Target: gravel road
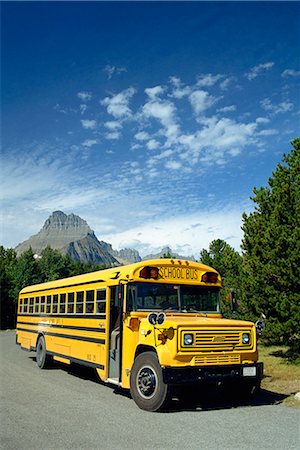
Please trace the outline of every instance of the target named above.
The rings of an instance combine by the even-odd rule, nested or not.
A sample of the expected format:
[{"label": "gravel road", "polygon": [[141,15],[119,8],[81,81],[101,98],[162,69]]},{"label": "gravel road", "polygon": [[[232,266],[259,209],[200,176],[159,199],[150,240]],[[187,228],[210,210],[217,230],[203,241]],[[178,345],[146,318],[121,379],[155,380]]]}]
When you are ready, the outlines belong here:
[{"label": "gravel road", "polygon": [[278,404],[279,397],[265,391],[250,405],[243,405],[227,401],[217,395],[213,396],[207,392],[195,400],[183,403],[174,400],[171,411],[162,413],[150,413],[139,410],[129,395],[99,382],[94,372],[89,369],[55,363],[49,370],[39,370],[35,362],[35,354],[22,351],[15,343],[15,334],[11,331],[0,333],[0,377],[1,403],[0,448],[17,450],[52,449],[58,450],[69,449],[210,449],[300,449],[300,410],[286,407]]}]

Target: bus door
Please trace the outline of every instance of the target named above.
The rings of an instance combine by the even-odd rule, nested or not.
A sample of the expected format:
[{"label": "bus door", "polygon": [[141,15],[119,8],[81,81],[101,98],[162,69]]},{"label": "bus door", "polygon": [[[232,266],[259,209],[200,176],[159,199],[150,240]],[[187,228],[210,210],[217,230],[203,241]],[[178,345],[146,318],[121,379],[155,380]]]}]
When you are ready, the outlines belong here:
[{"label": "bus door", "polygon": [[110,317],[109,340],[109,358],[108,377],[112,380],[118,382],[120,381],[121,367],[121,358],[122,338],[123,296],[124,290],[124,286],[120,285],[116,287],[111,288],[110,303]]}]

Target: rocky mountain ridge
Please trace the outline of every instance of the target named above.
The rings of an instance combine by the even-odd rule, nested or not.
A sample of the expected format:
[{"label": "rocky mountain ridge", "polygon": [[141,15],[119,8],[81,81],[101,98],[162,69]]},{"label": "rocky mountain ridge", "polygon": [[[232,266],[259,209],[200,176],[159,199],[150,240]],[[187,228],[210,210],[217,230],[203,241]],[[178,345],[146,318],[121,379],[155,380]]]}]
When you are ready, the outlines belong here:
[{"label": "rocky mountain ridge", "polygon": [[[36,255],[40,255],[43,249],[48,246],[59,251],[63,254],[68,254],[72,260],[76,261],[85,262],[91,261],[95,264],[114,266],[132,263],[141,261],[142,259],[137,250],[127,248],[119,250],[114,250],[110,244],[103,241],[99,241],[94,232],[85,220],[74,214],[67,215],[61,211],[55,211],[48,218],[39,232],[17,246],[15,249],[18,255],[31,248]],[[187,258],[176,254],[168,247],[164,247],[159,254],[146,256],[142,260],[154,259],[159,258],[167,254],[180,259],[185,259]]]}]

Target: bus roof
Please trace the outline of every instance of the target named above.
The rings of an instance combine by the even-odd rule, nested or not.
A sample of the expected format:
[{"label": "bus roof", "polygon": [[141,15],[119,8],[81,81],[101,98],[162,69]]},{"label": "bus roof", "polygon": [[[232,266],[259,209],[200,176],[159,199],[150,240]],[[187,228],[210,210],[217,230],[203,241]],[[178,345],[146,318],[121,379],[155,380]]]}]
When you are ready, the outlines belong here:
[{"label": "bus roof", "polygon": [[[53,281],[38,284],[25,287],[20,292],[20,294],[32,293],[34,292],[58,288],[69,287],[77,285],[92,283],[97,281],[106,283],[110,282],[113,283],[113,280],[126,281],[137,281],[143,279],[136,275],[141,268],[148,267],[169,268],[169,270],[176,268],[178,270],[183,269],[185,274],[195,269],[199,271],[200,273],[211,272],[218,274],[218,285],[221,286],[221,280],[220,276],[216,270],[208,266],[192,261],[173,259],[160,259],[148,260],[128,265],[118,266],[112,268],[100,270]],[[180,283],[179,277],[174,276],[167,282]],[[189,278],[183,278],[186,282]],[[160,279],[159,281],[167,281],[166,279],[164,280]],[[149,280],[157,282],[159,280]]]}]

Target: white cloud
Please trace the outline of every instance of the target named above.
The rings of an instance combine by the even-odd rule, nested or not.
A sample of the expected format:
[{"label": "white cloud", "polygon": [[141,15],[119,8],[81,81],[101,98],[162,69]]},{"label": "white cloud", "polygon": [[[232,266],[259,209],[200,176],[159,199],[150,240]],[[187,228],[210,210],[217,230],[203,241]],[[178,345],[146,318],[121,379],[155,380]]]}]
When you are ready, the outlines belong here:
[{"label": "white cloud", "polygon": [[263,130],[259,132],[258,133],[259,136],[270,136],[277,135],[279,133],[278,130],[272,129],[265,129],[267,130]]},{"label": "white cloud", "polygon": [[259,124],[267,124],[271,121],[269,120],[271,119],[263,117],[259,117],[256,119],[256,123]]},{"label": "white cloud", "polygon": [[148,141],[146,145],[149,150],[154,150],[160,147],[160,143],[156,140],[154,139],[150,139],[152,140]]},{"label": "white cloud", "polygon": [[189,86],[184,86],[179,77],[170,77],[170,83],[174,86],[171,94],[169,96],[177,99],[181,99],[186,96],[187,96],[192,92],[192,88]]},{"label": "white cloud", "polygon": [[91,120],[85,119],[87,120],[81,120],[81,125],[82,123],[83,128],[92,130],[96,129],[97,125],[96,121],[95,120]]},{"label": "white cloud", "polygon": [[201,90],[197,90],[190,94],[189,99],[192,106],[196,114],[198,114],[202,113],[206,110],[208,109],[216,103],[217,99],[214,97],[208,94],[208,92]]},{"label": "white cloud", "polygon": [[118,131],[112,131],[110,132],[105,134],[105,138],[108,140],[116,140],[120,139],[121,135],[122,134]]},{"label": "white cloud", "polygon": [[225,79],[220,83],[220,86],[221,90],[225,91],[226,90],[230,87],[228,86],[235,81],[236,81],[235,77],[229,77]]},{"label": "white cloud", "polygon": [[79,106],[81,114],[84,114],[87,109],[87,105],[86,104],[82,104]]},{"label": "white cloud", "polygon": [[129,108],[129,104],[130,100],[137,91],[132,87],[131,87],[117,94],[110,97],[104,98],[100,103],[107,107],[107,112],[117,119],[123,118],[127,118],[131,117],[132,113],[131,109]]},{"label": "white cloud", "polygon": [[176,109],[175,105],[171,102],[166,100],[167,101],[150,101],[144,104],[142,111],[143,117],[150,119],[155,119],[159,121],[164,128],[164,129],[161,133],[169,139],[170,141],[176,138],[178,132],[178,128],[176,114]]},{"label": "white cloud", "polygon": [[231,112],[236,111],[236,105],[229,105],[231,106],[226,106],[222,108],[217,109],[217,112]]},{"label": "white cloud", "polygon": [[197,86],[200,87],[210,87],[216,84],[217,82],[218,81],[223,78],[223,75],[218,75],[220,74],[214,75],[210,73],[208,74],[203,74],[198,77]]},{"label": "white cloud", "polygon": [[[227,208],[219,211],[201,211],[195,214],[187,214],[167,219],[144,222],[144,224],[135,228],[131,228],[125,231],[111,233],[101,237],[106,241],[112,243],[113,247],[118,249],[126,247],[138,249],[142,256],[159,251],[166,245],[170,246],[174,252],[184,252],[183,256],[194,256],[198,259],[200,250],[204,248],[208,248],[212,240],[217,239],[223,239],[237,250],[240,250],[240,244],[242,236],[241,226],[243,210],[229,204]],[[198,224],[197,228],[193,224]]]},{"label": "white cloud", "polygon": [[83,141],[81,145],[85,147],[89,148],[97,144],[98,143],[97,140],[93,139],[88,139],[84,141]]},{"label": "white cloud", "polygon": [[261,106],[264,110],[269,112],[275,114],[285,113],[290,111],[293,110],[294,106],[291,102],[287,101],[283,101],[283,102],[277,104],[273,104],[270,99],[266,98],[260,102]]},{"label": "white cloud", "polygon": [[118,67],[110,65],[106,65],[104,69],[102,70],[107,74],[107,78],[110,79],[114,76],[112,75],[118,75],[122,73],[123,72],[127,72],[127,69],[124,67]]},{"label": "white cloud", "polygon": [[165,89],[164,87],[160,86],[156,86],[152,88],[147,88],[145,89],[145,93],[146,93],[150,100],[157,100],[157,97],[164,93]]},{"label": "white cloud", "polygon": [[116,121],[108,121],[104,123],[104,126],[110,130],[113,131],[121,129],[123,127],[121,122]]},{"label": "white cloud", "polygon": [[252,141],[256,131],[257,123],[248,123],[248,124],[237,122],[234,120],[226,118],[209,117],[211,118],[205,118],[200,121],[204,126],[202,130],[198,134],[198,138],[207,146],[217,149],[228,149],[237,148],[241,149]]},{"label": "white cloud", "polygon": [[77,96],[82,102],[86,102],[91,100],[92,99],[92,95],[91,92],[85,91],[81,91],[83,92],[79,92],[78,91]]},{"label": "white cloud", "polygon": [[165,166],[167,169],[176,170],[180,169],[182,166],[182,164],[178,161],[170,160],[165,163]]},{"label": "white cloud", "polygon": [[281,75],[283,78],[294,77],[299,77],[300,75],[300,71],[297,71],[293,69],[287,69],[283,71]]},{"label": "white cloud", "polygon": [[250,81],[251,81],[256,78],[262,73],[269,70],[274,66],[274,62],[268,62],[266,63],[260,64],[255,66],[252,68],[251,68],[249,72],[245,74],[246,78]]},{"label": "white cloud", "polygon": [[138,140],[142,141],[150,139],[150,137],[148,133],[144,131],[139,131],[141,132],[136,133],[134,137],[137,141]]},{"label": "white cloud", "polygon": [[63,114],[68,114],[68,111],[59,104],[56,104],[53,108],[54,110],[59,112]]}]

